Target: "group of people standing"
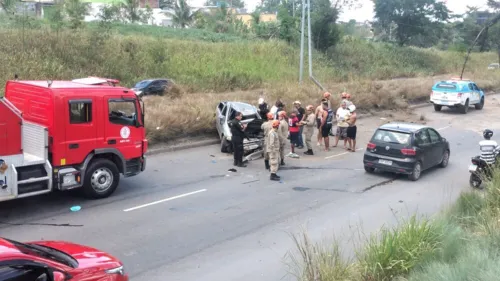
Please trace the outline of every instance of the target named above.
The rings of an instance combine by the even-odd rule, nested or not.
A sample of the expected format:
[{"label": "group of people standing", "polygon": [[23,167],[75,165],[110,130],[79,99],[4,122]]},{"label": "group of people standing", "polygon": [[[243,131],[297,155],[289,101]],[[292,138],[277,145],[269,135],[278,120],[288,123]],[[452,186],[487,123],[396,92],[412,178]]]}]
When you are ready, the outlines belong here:
[{"label": "group of people standing", "polygon": [[280,165],[285,165],[284,160],[284,151],[286,144],[286,139],[290,139],[291,150],[288,156],[294,158],[300,158],[295,152],[295,148],[304,148],[303,135],[305,136],[305,144],[308,150],[303,153],[306,155],[314,155],[311,141],[314,131],[315,124],[318,129],[318,147],[323,140],[326,152],[330,150],[329,137],[332,131],[334,119],[338,122],[335,137],[335,143],[333,147],[337,146],[340,138],[344,139],[344,148],[352,152],[356,152],[356,136],[357,130],[356,123],[357,117],[355,112],[356,108],[350,100],[351,96],[347,93],[341,93],[342,100],[339,108],[334,111],[331,106],[331,93],[325,92],[320,104],[315,110],[313,105],[309,105],[304,109],[301,105],[300,101],[295,101],[293,110],[288,118],[284,105],[279,99],[270,110],[262,97],[259,100],[259,111],[263,119],[267,121],[261,125],[265,135],[264,144],[264,156],[265,168],[271,172],[270,179],[279,181],[280,177],[276,174]]}]

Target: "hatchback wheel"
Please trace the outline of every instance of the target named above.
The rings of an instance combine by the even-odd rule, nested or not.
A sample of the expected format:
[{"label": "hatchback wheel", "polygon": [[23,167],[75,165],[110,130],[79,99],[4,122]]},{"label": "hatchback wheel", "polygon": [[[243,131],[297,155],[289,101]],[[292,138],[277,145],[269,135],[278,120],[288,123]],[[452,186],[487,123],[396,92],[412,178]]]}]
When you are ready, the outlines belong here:
[{"label": "hatchback wheel", "polygon": [[368,173],[373,173],[375,170],[375,168],[367,166],[364,166],[365,171]]},{"label": "hatchback wheel", "polygon": [[434,108],[434,110],[437,111],[441,111],[442,107],[442,105],[436,105],[435,103]]},{"label": "hatchback wheel", "polygon": [[440,167],[444,168],[447,167],[447,166],[449,162],[449,152],[450,151],[446,150],[443,155],[442,162],[441,160]]},{"label": "hatchback wheel", "polygon": [[416,181],[420,178],[422,170],[422,167],[420,162],[417,162],[414,167],[412,173],[407,177],[412,181]]}]

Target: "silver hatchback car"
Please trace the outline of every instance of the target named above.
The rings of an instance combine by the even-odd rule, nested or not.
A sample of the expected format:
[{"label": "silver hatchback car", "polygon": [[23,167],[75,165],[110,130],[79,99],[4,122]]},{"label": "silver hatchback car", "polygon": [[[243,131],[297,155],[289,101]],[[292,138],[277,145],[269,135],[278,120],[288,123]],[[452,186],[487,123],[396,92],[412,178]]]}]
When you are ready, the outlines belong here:
[{"label": "silver hatchback car", "polygon": [[235,118],[235,112],[240,112],[243,114],[242,123],[247,124],[246,132],[248,135],[250,140],[246,139],[244,141],[244,154],[247,155],[263,149],[264,135],[261,126],[263,121],[256,107],[250,104],[239,102],[223,101],[216,107],[216,126],[221,142],[221,152],[226,153],[232,153],[233,151],[231,140],[231,131],[228,122]]}]

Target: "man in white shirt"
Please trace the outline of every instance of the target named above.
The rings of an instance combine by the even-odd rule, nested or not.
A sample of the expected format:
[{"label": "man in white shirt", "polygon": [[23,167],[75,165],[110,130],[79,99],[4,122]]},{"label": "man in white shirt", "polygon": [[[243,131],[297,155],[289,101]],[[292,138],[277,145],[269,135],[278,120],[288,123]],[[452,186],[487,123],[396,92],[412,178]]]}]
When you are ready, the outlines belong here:
[{"label": "man in white shirt", "polygon": [[337,109],[336,115],[337,123],[337,129],[335,137],[335,143],[333,147],[337,147],[340,138],[344,139],[344,148],[347,149],[347,129],[349,125],[347,122],[347,119],[350,112],[347,108],[347,103],[342,101],[341,106],[341,107]]}]

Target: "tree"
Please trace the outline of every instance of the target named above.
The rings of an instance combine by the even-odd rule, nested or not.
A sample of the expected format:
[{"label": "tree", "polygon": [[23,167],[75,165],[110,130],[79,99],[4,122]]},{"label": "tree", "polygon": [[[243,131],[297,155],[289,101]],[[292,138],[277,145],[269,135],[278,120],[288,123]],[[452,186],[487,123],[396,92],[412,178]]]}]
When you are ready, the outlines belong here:
[{"label": "tree", "polygon": [[384,29],[391,29],[391,23],[396,25],[395,31],[389,30],[388,34],[394,32],[396,39],[401,46],[405,45],[415,36],[428,34],[429,30],[450,19],[450,12],[445,3],[438,0],[372,0],[374,3],[375,20],[380,27]]},{"label": "tree", "polygon": [[125,19],[132,23],[138,22],[142,21],[143,15],[142,11],[139,8],[139,0],[124,0],[122,3],[121,8],[123,12]]},{"label": "tree", "polygon": [[121,19],[121,6],[116,4],[111,4],[109,5],[104,5],[101,7],[99,12],[97,16],[99,19],[99,26],[109,30],[111,26],[111,23],[120,21]]},{"label": "tree", "polygon": [[179,1],[175,3],[174,12],[170,14],[172,14],[172,20],[174,24],[175,25],[181,28],[185,28],[191,25],[193,22],[195,18],[195,13],[192,13],[190,8],[187,3],[186,0],[177,0]]},{"label": "tree", "polygon": [[57,34],[59,31],[64,25],[64,8],[63,3],[60,3],[60,1],[55,1],[55,3],[54,8],[52,13],[50,13],[48,19],[51,27],[56,30]]},{"label": "tree", "polygon": [[146,10],[142,13],[142,17],[141,22],[145,24],[149,24],[151,20],[152,22],[153,16],[153,11],[149,4],[146,5]]},{"label": "tree", "polygon": [[295,18],[291,15],[290,14],[287,8],[287,7],[282,6],[277,16],[279,21],[279,35],[280,39],[287,41],[290,44],[298,38],[297,20],[296,16]]},{"label": "tree", "polygon": [[65,0],[64,7],[65,12],[69,20],[70,24],[70,28],[75,29],[80,28],[84,26],[84,20],[89,11],[89,7],[88,3],[85,3],[80,0]]},{"label": "tree", "polygon": [[164,9],[174,9],[176,1],[174,0],[159,0],[159,8]]},{"label": "tree", "polygon": [[[489,38],[491,42],[491,45],[494,46],[497,52],[499,64],[500,62],[500,24],[496,22],[496,24],[489,28],[488,31]],[[500,1],[498,1],[488,0],[488,6],[493,9],[496,13],[500,12]]]},{"label": "tree", "polygon": [[336,22],[338,18],[338,9],[333,6],[330,0],[314,0],[314,6],[311,2],[312,9],[311,14],[311,25],[312,41],[315,48],[322,51],[325,51],[329,48],[336,45],[340,38],[340,31],[337,26]]},{"label": "tree", "polygon": [[5,13],[9,14],[13,14],[15,10],[17,2],[17,0],[0,0],[0,7]]}]

